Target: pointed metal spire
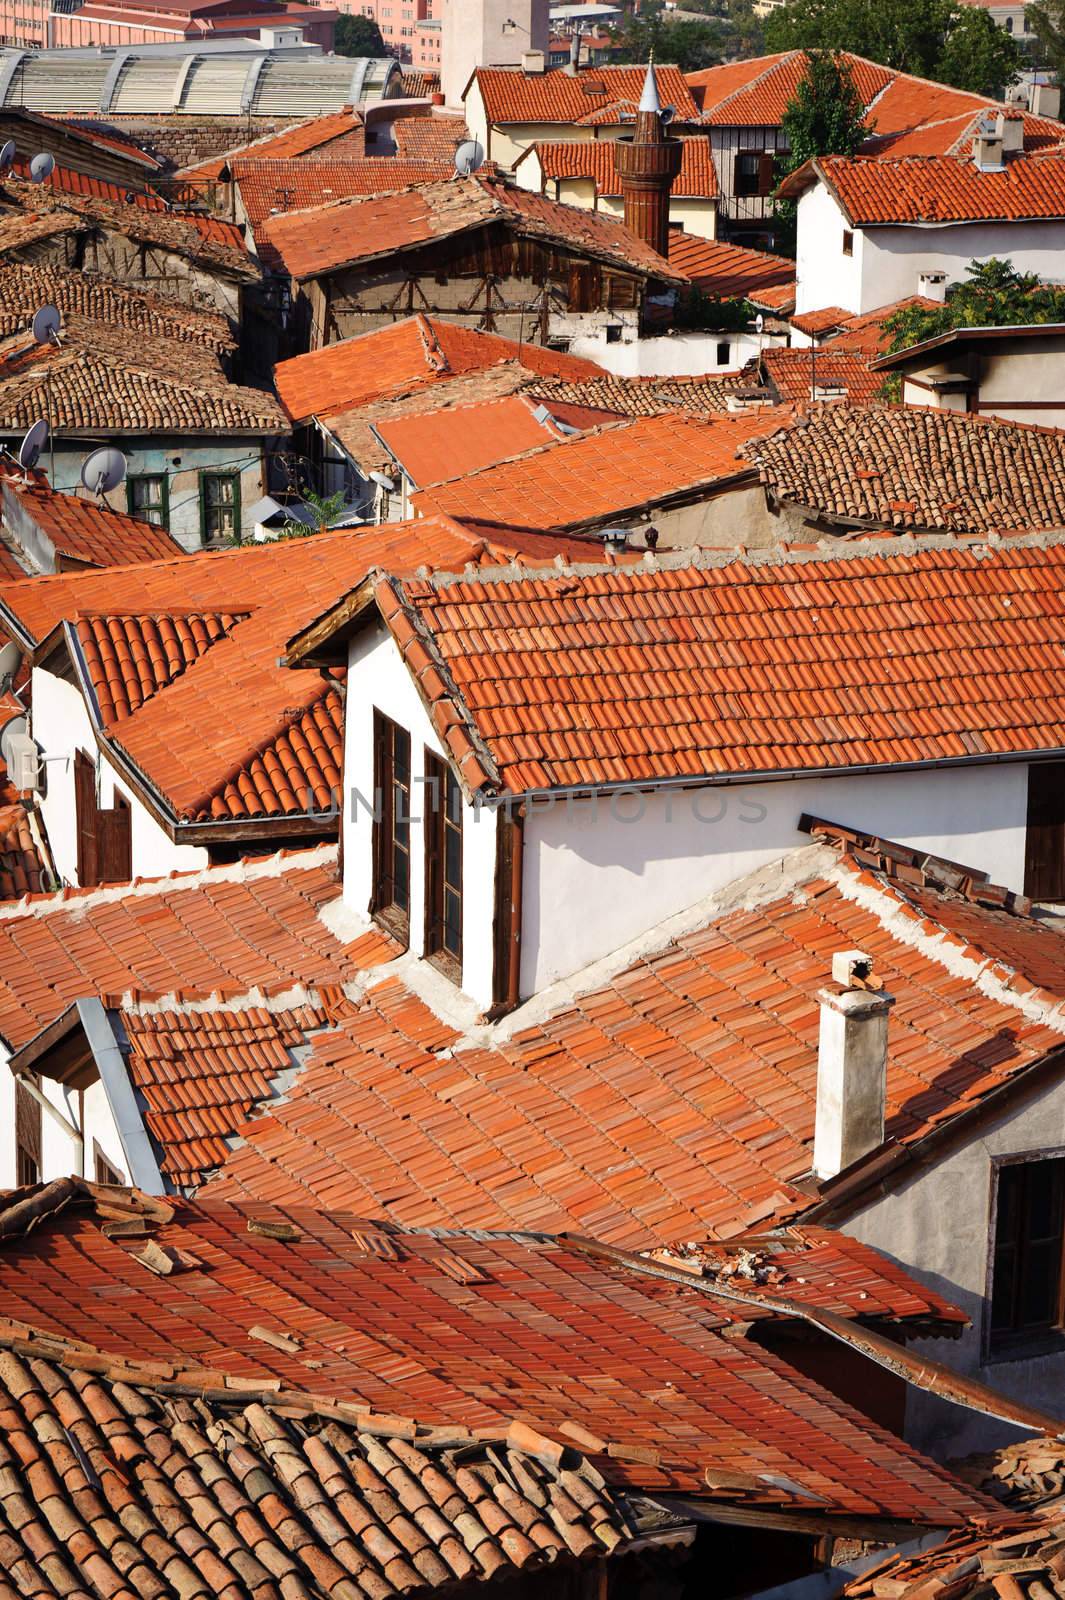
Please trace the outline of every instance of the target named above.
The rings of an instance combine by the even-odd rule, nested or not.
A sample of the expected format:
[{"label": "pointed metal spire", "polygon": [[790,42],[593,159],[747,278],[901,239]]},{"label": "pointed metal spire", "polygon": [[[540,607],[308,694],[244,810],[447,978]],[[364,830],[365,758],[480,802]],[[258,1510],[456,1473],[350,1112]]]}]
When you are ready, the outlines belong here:
[{"label": "pointed metal spire", "polygon": [[641,113],[648,112],[658,114],[661,110],[661,105],[652,53],[649,60],[641,97],[638,108]]}]

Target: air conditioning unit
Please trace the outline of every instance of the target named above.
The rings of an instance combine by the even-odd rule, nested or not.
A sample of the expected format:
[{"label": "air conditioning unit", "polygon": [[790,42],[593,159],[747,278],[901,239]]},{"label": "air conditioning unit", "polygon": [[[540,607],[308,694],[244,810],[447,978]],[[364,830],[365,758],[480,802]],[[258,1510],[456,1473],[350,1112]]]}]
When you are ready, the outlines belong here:
[{"label": "air conditioning unit", "polygon": [[40,755],[37,743],[26,733],[15,733],[5,739],[5,756],[9,778],[18,792],[37,791],[40,786]]}]

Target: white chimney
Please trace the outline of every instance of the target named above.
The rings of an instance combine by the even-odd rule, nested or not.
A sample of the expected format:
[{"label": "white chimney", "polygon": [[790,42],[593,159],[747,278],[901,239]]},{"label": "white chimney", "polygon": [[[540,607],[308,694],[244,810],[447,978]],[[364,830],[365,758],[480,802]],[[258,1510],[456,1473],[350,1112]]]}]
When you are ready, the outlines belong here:
[{"label": "white chimney", "polygon": [[1004,163],[1003,139],[995,116],[988,114],[980,118],[973,141],[973,160],[979,170],[985,172],[1002,170]]},{"label": "white chimney", "polygon": [[940,271],[923,271],[918,274],[918,287],[917,292],[921,296],[944,304],[946,297],[947,273]]},{"label": "white chimney", "polygon": [[522,58],[522,71],[527,75],[539,75],[544,73],[546,69],[546,59],[545,52],[538,50],[530,50],[523,53]]},{"label": "white chimney", "polygon": [[889,1013],[895,998],[883,991],[874,975],[872,959],[861,951],[835,953],[832,960],[833,987],[819,991],[820,1015],[816,1113],[813,1166],[816,1177],[831,1178],[883,1143]]},{"label": "white chimney", "polygon": [[1035,115],[1055,119],[1059,118],[1061,93],[1059,84],[1032,84],[1029,102],[1031,112]]},{"label": "white chimney", "polygon": [[1022,114],[1007,115],[1003,112],[999,112],[996,117],[996,132],[1001,137],[1003,152],[1008,155],[1022,151],[1024,147],[1024,120]]}]

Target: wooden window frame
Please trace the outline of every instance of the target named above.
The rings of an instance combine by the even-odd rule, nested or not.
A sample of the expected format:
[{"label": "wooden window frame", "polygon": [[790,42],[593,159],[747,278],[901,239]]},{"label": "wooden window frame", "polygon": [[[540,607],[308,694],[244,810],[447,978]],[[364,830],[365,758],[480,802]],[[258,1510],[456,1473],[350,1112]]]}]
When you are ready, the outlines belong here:
[{"label": "wooden window frame", "polygon": [[242,542],[241,499],[241,472],[222,469],[200,470],[199,477],[200,526],[201,542],[206,546],[212,536],[208,533],[207,520],[208,505],[207,486],[209,481],[227,479],[233,481],[233,506],[234,536],[237,543]]},{"label": "wooden window frame", "polygon": [[853,257],[854,249],[854,230],[844,229],[842,233],[842,254],[847,257]]},{"label": "wooden window frame", "polygon": [[108,1157],[96,1139],[93,1139],[94,1181],[98,1183],[126,1186],[128,1181],[123,1172]]},{"label": "wooden window frame", "polygon": [[[410,878],[411,857],[410,840],[411,814],[411,740],[409,732],[375,708],[373,726],[374,770],[373,885],[370,911],[377,921],[405,947],[409,945],[411,885]],[[407,775],[405,817],[402,804],[397,808],[396,745],[405,745]],[[407,863],[406,899],[396,897],[396,848],[405,851]]]},{"label": "wooden window frame", "polygon": [[1036,901],[1057,902],[1065,900],[1065,762],[1033,763],[1028,767],[1025,842],[1025,894]]},{"label": "wooden window frame", "polygon": [[160,487],[158,507],[148,506],[148,510],[159,509],[160,521],[155,525],[169,531],[169,476],[165,473],[141,473],[127,476],[127,509],[130,515],[145,520],[152,520],[143,516],[144,508],[135,506],[135,485],[143,483],[158,483]]},{"label": "wooden window frame", "polygon": [[96,789],[97,774],[95,761],[84,751],[76,748],[74,756],[74,788],[78,884],[82,887],[91,887],[98,882],[98,861],[99,855],[97,829],[98,807]]},{"label": "wooden window frame", "polygon": [[[999,1199],[1003,1174],[1046,1162],[1061,1163],[1059,1181],[1065,1188],[1065,1147],[1039,1149],[991,1159],[990,1195],[985,1291],[982,1324],[982,1362],[986,1364],[1028,1359],[1065,1350],[1065,1195],[1062,1201],[1062,1214],[1059,1226],[1059,1268],[1054,1319],[1051,1323],[1004,1331],[992,1329],[992,1315],[996,1262],[1000,1247],[999,1232]],[[1015,1300],[1020,1296],[1019,1286],[1014,1293]]]},{"label": "wooden window frame", "polygon": [[[424,754],[425,767],[424,804],[425,902],[424,955],[451,980],[461,987],[463,948],[463,822],[461,789],[449,764],[426,747]],[[447,942],[446,901],[449,891],[458,898],[458,949],[449,948]],[[449,836],[457,836],[458,860],[458,880],[455,884],[447,876],[447,846]],[[458,824],[449,817],[449,800],[457,796]]]},{"label": "wooden window frame", "polygon": [[20,1188],[42,1182],[43,1143],[43,1120],[42,1107],[23,1084],[15,1082],[15,1136],[16,1186]]}]

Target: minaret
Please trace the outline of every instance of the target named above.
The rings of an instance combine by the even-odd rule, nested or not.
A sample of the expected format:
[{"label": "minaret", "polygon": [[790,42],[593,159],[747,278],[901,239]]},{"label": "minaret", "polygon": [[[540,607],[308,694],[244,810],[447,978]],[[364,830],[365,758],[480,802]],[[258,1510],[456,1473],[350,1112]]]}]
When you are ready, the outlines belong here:
[{"label": "minaret", "polygon": [[669,138],[659,95],[654,65],[651,59],[648,66],[636,120],[635,134],[615,140],[614,157],[623,197],[625,225],[664,257],[668,255],[669,205],[672,185],[680,169],[682,154],[681,141]]}]

